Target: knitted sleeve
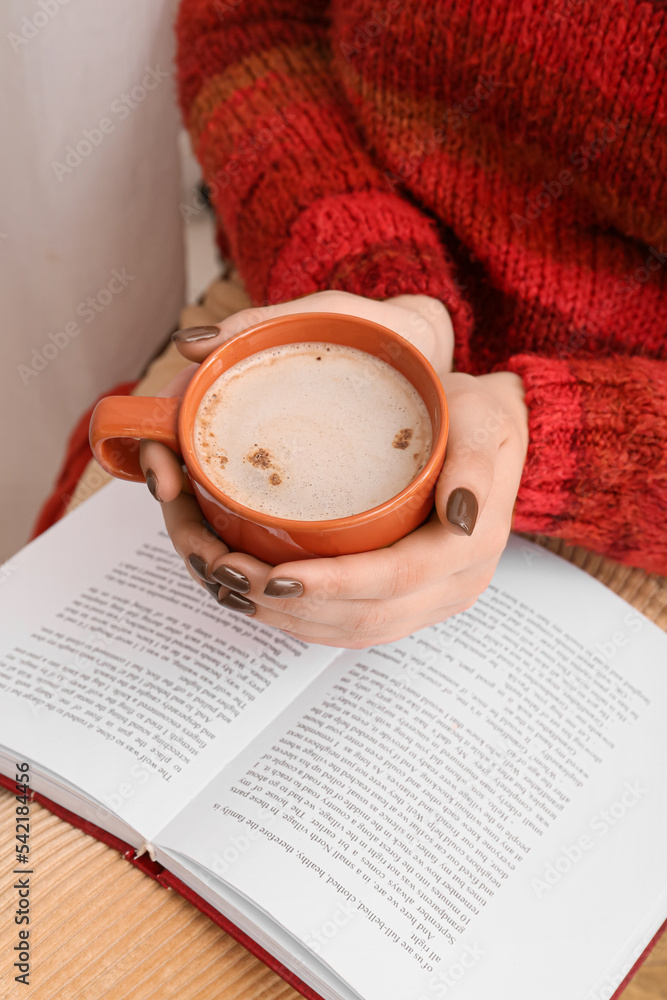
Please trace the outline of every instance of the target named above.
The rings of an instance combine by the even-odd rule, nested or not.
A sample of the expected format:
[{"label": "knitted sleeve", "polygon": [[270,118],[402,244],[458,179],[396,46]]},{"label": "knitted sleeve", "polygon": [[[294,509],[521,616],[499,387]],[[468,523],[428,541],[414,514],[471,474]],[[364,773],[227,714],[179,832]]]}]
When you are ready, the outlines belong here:
[{"label": "knitted sleeve", "polygon": [[601,359],[554,359],[527,354],[515,356],[503,367],[518,373],[523,379],[529,411],[529,449],[515,509],[514,530],[548,534],[596,550],[619,561],[662,574],[667,574],[667,362],[640,357],[612,357]]},{"label": "knitted sleeve", "polygon": [[429,217],[392,190],[383,173],[363,150],[335,72],[326,0],[181,0],[177,21],[177,73],[182,112],[231,253],[255,304],[284,301],[326,288],[344,290],[378,299],[406,293],[423,293],[446,303],[461,343],[472,319],[457,285],[454,268]]}]

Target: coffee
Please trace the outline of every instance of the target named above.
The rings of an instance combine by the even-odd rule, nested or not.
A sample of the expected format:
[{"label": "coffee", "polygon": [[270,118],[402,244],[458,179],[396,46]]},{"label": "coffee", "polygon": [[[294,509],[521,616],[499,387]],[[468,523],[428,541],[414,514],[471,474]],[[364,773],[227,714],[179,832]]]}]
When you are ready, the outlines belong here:
[{"label": "coffee", "polygon": [[311,521],[344,517],[376,507],[402,491],[425,466],[432,449],[431,423],[425,404],[411,383],[388,363],[358,349],[326,343],[298,343],[266,349],[232,366],[213,383],[200,403],[195,424],[194,441],[197,458],[207,477],[224,493],[249,508],[280,518]]}]

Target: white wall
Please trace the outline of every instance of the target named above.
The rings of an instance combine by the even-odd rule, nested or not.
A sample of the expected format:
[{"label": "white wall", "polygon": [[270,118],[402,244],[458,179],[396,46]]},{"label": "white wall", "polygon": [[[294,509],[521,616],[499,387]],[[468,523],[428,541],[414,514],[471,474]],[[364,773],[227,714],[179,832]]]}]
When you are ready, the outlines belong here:
[{"label": "white wall", "polygon": [[0,423],[3,443],[0,557],[5,557],[24,543],[40,504],[50,490],[71,427],[98,394],[121,380],[136,377],[176,324],[184,298],[183,238],[177,134],[179,125],[173,78],[173,0],[3,0],[0,12],[0,308],[3,363],[0,367]]}]

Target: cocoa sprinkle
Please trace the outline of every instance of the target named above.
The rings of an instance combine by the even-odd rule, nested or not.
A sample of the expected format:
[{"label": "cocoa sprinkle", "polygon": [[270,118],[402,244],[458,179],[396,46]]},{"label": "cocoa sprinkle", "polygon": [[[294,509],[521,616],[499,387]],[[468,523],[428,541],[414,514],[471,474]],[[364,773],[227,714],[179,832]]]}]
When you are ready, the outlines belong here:
[{"label": "cocoa sprinkle", "polygon": [[272,459],[269,453],[265,449],[259,448],[257,451],[247,456],[250,463],[255,467],[264,469],[269,468],[272,464]]},{"label": "cocoa sprinkle", "polygon": [[413,428],[403,428],[394,436],[393,445],[394,448],[403,450],[408,447],[414,433]]}]

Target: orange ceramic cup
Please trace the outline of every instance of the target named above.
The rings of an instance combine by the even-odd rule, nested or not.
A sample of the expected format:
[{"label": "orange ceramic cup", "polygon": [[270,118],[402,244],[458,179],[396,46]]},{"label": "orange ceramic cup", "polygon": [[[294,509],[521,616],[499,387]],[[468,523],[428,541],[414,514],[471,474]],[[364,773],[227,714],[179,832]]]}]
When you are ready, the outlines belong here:
[{"label": "orange ceramic cup", "polygon": [[[193,491],[209,524],[230,549],[245,552],[273,565],[307,557],[331,556],[367,551],[389,545],[418,527],[431,513],[436,481],[444,460],[448,428],[447,406],[441,382],[427,359],[403,337],[369,320],[333,313],[298,314],[267,320],[230,339],[209,356],[194,375],[182,398],[136,397],[105,397],[96,407],[91,420],[90,441],[96,459],[104,469],[117,478],[145,482],[139,462],[139,438],[160,441],[182,456]],[[358,348],[384,360],[408,378],[423,399],[432,423],[433,448],[430,458],[418,476],[396,496],[372,509],[345,517],[321,521],[301,521],[279,518],[248,508],[220,491],[207,477],[197,459],[194,444],[194,426],[199,404],[208,388],[224,371],[248,356],[268,348],[298,342],[324,342]]]}]

